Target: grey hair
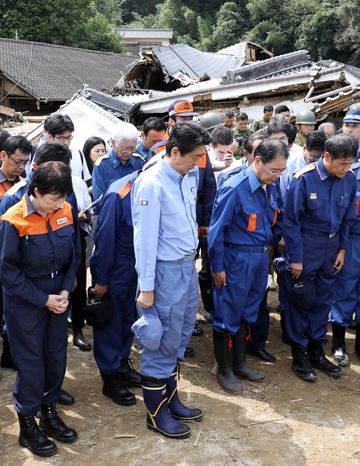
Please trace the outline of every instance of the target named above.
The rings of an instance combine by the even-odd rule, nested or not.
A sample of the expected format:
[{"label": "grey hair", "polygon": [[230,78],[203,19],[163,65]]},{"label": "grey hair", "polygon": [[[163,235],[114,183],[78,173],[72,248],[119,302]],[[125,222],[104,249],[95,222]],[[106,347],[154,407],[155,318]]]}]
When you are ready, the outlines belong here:
[{"label": "grey hair", "polygon": [[125,122],[118,126],[118,128],[114,134],[113,132],[112,139],[115,143],[116,146],[119,146],[124,140],[127,141],[138,140],[139,136],[139,132],[133,124]]}]

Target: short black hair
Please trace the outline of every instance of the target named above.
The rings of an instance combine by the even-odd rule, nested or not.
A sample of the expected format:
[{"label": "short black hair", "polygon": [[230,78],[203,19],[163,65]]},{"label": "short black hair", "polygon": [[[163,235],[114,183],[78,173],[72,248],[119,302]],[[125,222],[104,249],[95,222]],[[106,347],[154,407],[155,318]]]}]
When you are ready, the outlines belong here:
[{"label": "short black hair", "polygon": [[329,153],[332,160],[343,158],[348,158],[352,157],[356,158],[359,148],[359,144],[357,140],[354,136],[345,134],[337,134],[327,139],[325,143],[325,151]]},{"label": "short black hair", "polygon": [[306,141],[305,143],[307,150],[315,150],[323,152],[325,152],[325,143],[327,139],[326,135],[322,132],[322,131],[319,130],[311,132],[306,136]]},{"label": "short black hair", "polygon": [[229,118],[234,118],[235,114],[234,111],[230,110],[227,110],[226,112],[225,110],[224,117]]},{"label": "short black hair", "polygon": [[2,150],[6,152],[9,155],[11,155],[17,150],[21,151],[23,154],[28,155],[31,153],[32,148],[31,144],[29,140],[22,136],[10,136],[5,139],[5,140],[2,145]]},{"label": "short black hair", "polygon": [[243,149],[250,153],[253,151],[253,143],[257,140],[263,141],[265,138],[265,134],[262,132],[256,132],[251,134],[245,139]]},{"label": "short black hair", "polygon": [[285,112],[290,112],[290,109],[285,105],[279,105],[275,107],[275,111],[274,112],[275,114],[279,114]]},{"label": "short black hair", "polygon": [[[273,121],[272,119],[266,129],[266,136],[268,137],[275,133],[280,132],[284,132],[287,136],[289,140],[293,130],[292,129],[292,125],[283,119],[274,119]],[[294,139],[295,141],[296,133],[296,128],[295,130],[295,135]]]},{"label": "short black hair", "polygon": [[289,128],[288,139],[289,145],[293,144],[295,140],[298,133],[298,131],[296,127],[292,124],[288,123],[289,124]]},{"label": "short black hair", "polygon": [[236,121],[240,121],[247,120],[249,119],[248,115],[244,112],[239,112],[236,116]]},{"label": "short black hair", "polygon": [[263,113],[267,112],[271,112],[269,111],[273,112],[274,110],[274,109],[273,105],[269,104],[268,104],[264,106],[263,109]]},{"label": "short black hair", "polygon": [[182,156],[194,150],[198,147],[202,145],[206,145],[210,143],[210,136],[208,132],[198,124],[194,122],[190,121],[183,121],[175,125],[171,133],[168,141],[166,145],[166,154],[169,155],[171,154],[171,150],[176,147],[180,150]]},{"label": "short black hair", "polygon": [[163,119],[158,117],[150,117],[145,120],[143,124],[142,129],[145,135],[147,135],[148,134],[150,130],[161,131],[166,131],[166,125]]},{"label": "short black hair", "polygon": [[41,195],[51,194],[65,197],[70,195],[73,191],[71,173],[71,167],[59,161],[51,161],[43,164],[35,171],[32,179],[29,183],[28,193],[35,196],[35,189],[36,187]]},{"label": "short black hair", "polygon": [[255,150],[254,155],[260,157],[263,164],[269,163],[273,160],[278,157],[282,157],[288,159],[289,155],[289,151],[287,146],[283,142],[273,139],[265,138],[258,146]]},{"label": "short black hair", "polygon": [[66,145],[58,143],[44,143],[37,149],[35,154],[34,161],[38,166],[50,161],[58,161],[62,162],[67,165],[70,165],[71,157],[71,151]]},{"label": "short black hair", "polygon": [[233,133],[231,129],[227,127],[223,126],[214,129],[211,134],[211,142],[213,146],[216,146],[220,144],[223,145],[230,145],[233,143],[234,139]]},{"label": "short black hair", "polygon": [[71,119],[68,115],[57,114],[47,117],[44,123],[44,130],[49,134],[54,137],[54,136],[59,135],[67,131],[74,132],[74,125]]},{"label": "short black hair", "polygon": [[0,151],[3,150],[3,144],[6,139],[10,136],[10,133],[7,131],[3,129],[0,129]]}]

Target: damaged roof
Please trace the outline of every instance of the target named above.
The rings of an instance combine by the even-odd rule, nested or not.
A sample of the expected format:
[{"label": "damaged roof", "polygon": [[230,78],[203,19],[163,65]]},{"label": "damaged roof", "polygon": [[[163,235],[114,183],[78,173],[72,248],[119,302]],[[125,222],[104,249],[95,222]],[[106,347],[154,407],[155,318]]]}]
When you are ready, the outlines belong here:
[{"label": "damaged roof", "polygon": [[9,80],[13,82],[35,98],[44,101],[65,101],[71,97],[86,83],[93,89],[111,91],[122,75],[126,73],[126,67],[136,59],[134,56],[89,50],[21,40],[2,38],[0,42],[0,72]]},{"label": "damaged roof", "polygon": [[195,81],[205,75],[205,74],[211,78],[219,78],[223,74],[225,70],[241,65],[243,62],[242,58],[230,55],[222,55],[214,53],[203,52],[196,49],[185,44],[174,44],[169,46],[155,47],[151,51],[160,63],[164,73],[169,77],[174,77],[182,81]]},{"label": "damaged roof", "polygon": [[312,67],[312,64],[308,50],[302,50],[274,57],[251,64],[227,70],[220,84],[229,84],[275,76],[280,75],[288,75],[297,72],[304,71]]}]

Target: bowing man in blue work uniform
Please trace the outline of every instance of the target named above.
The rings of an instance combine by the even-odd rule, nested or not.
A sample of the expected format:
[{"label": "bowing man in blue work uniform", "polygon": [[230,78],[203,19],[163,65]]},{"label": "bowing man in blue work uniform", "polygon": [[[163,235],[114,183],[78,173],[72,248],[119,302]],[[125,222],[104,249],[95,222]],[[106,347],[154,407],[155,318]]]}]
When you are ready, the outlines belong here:
[{"label": "bowing man in blue work uniform", "polygon": [[240,393],[241,387],[236,375],[253,380],[261,380],[266,376],[262,373],[251,369],[246,362],[246,348],[248,333],[248,325],[256,322],[261,301],[266,291],[269,265],[268,249],[273,240],[279,206],[279,191],[274,183],[278,180],[285,168],[289,150],[281,141],[266,139],[256,147],[254,161],[247,169],[234,175],[224,182],[217,195],[209,230],[209,255],[215,283],[214,295],[215,311],[213,326],[213,334],[215,357],[218,364],[217,376],[220,383],[227,392]]},{"label": "bowing man in blue work uniform", "polygon": [[350,135],[336,135],[325,141],[325,153],[319,161],[304,168],[295,174],[290,186],[285,207],[283,226],[283,233],[289,258],[292,275],[295,280],[302,278],[311,282],[315,286],[316,294],[313,305],[305,310],[293,304],[285,310],[287,331],[292,343],[292,369],[299,378],[310,381],[316,380],[316,368],[333,377],[340,377],[341,368],[327,360],[323,348],[327,341],[327,324],[333,298],[334,285],[336,274],[342,270],[348,245],[350,229],[355,220],[356,177],[350,169],[358,151],[358,142]]},{"label": "bowing man in blue work uniform", "polygon": [[[0,232],[0,273],[4,296],[4,312],[8,335],[14,361],[18,369],[14,392],[15,408],[18,414],[20,426],[19,443],[38,456],[49,456],[57,452],[56,444],[48,439],[47,435],[65,443],[71,443],[77,439],[76,432],[66,426],[57,414],[56,406],[66,367],[68,297],[74,285],[76,265],[79,261],[80,249],[79,236],[76,216],[65,199],[72,191],[71,168],[60,162],[48,162],[36,170],[28,191],[19,202],[11,208],[1,217]],[[40,409],[40,429],[34,418]]]},{"label": "bowing man in blue work uniform", "polygon": [[[174,127],[166,147],[166,155],[153,166],[142,173],[134,183],[132,208],[133,212],[134,238],[136,269],[138,273],[140,294],[137,300],[145,329],[147,324],[150,334],[150,339],[145,339],[137,321],[133,327],[141,345],[141,370],[144,400],[147,410],[147,427],[172,438],[183,438],[190,435],[190,428],[178,420],[199,420],[203,417],[200,409],[189,409],[181,403],[177,393],[177,361],[183,359],[185,350],[193,331],[198,303],[198,284],[195,266],[195,257],[198,244],[198,233],[196,219],[196,188],[193,184],[194,176],[187,176],[198,164],[210,139],[207,132],[194,122],[180,122]],[[151,319],[160,325],[148,325]]]},{"label": "bowing man in blue work uniform", "polygon": [[349,239],[347,245],[344,265],[342,269],[336,276],[334,297],[331,309],[330,318],[332,325],[333,334],[332,353],[334,360],[341,366],[347,366],[349,363],[345,341],[345,334],[346,328],[352,325],[353,316],[355,315],[356,328],[355,347],[356,354],[360,359],[360,257],[360,162],[355,162],[352,166],[352,170],[355,174],[356,178],[356,219],[350,230]]},{"label": "bowing man in blue work uniform", "polygon": [[117,180],[129,174],[142,168],[144,161],[140,155],[134,153],[138,140],[139,133],[135,126],[129,123],[122,123],[117,131],[112,137],[111,141],[112,149],[108,154],[98,158],[94,165],[92,175],[93,199],[96,200],[103,194],[104,194],[111,184]]},{"label": "bowing man in blue work uniform", "polygon": [[90,261],[93,277],[96,284],[93,291],[96,297],[102,297],[108,292],[113,309],[112,318],[101,328],[94,327],[94,356],[103,381],[103,394],[109,397],[116,403],[122,405],[133,405],[137,401],[134,395],[126,389],[130,386],[141,387],[141,377],[129,364],[129,356],[133,339],[131,327],[135,320],[135,303],[137,283],[137,274],[135,268],[135,262],[130,194],[133,182],[138,175],[137,171],[113,183],[104,196],[94,236],[95,249]]}]

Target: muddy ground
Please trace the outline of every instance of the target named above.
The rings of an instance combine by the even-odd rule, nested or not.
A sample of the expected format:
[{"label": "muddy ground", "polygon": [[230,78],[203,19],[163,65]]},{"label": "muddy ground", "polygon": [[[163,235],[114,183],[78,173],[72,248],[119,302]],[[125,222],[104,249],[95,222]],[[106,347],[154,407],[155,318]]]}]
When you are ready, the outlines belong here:
[{"label": "muddy ground", "polygon": [[[266,381],[259,384],[244,382],[242,395],[228,396],[219,386],[215,378],[210,372],[213,365],[211,326],[199,317],[205,336],[193,338],[191,343],[197,355],[183,364],[180,384],[182,398],[190,405],[202,407],[204,414],[204,421],[191,424],[192,436],[185,440],[170,440],[147,430],[145,424],[145,412],[140,389],[135,389],[137,404],[132,407],[120,407],[102,395],[99,375],[91,353],[85,353],[74,348],[69,335],[68,367],[64,387],[76,397],[76,404],[70,407],[60,407],[59,411],[69,425],[77,429],[80,440],[69,446],[58,443],[59,453],[50,459],[39,459],[17,444],[18,428],[15,413],[12,406],[11,391],[15,376],[14,371],[0,369],[0,465],[7,465],[133,465],[278,465],[360,465],[360,364],[353,352],[354,333],[348,332],[347,339],[351,362],[341,379],[335,381],[320,373],[316,383],[303,382],[292,373],[290,367],[290,349],[280,340],[279,317],[275,312],[276,293],[270,293],[271,325],[268,349],[278,357],[275,364],[263,363],[250,356],[249,361],[268,375]],[[139,358],[138,348],[134,347],[133,353],[137,366]],[[91,329],[86,328],[85,334],[91,338]]]}]

